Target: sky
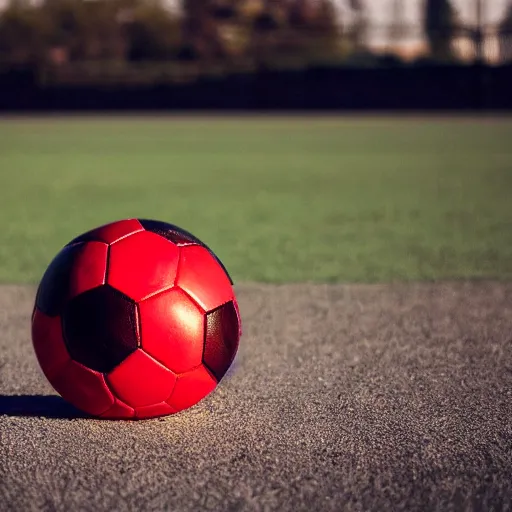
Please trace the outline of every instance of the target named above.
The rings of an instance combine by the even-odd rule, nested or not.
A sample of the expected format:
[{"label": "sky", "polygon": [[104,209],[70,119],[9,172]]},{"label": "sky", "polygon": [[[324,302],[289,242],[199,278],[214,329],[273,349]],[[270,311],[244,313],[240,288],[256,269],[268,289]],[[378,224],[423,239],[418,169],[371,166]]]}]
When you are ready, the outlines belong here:
[{"label": "sky", "polygon": [[[391,21],[390,16],[392,16],[394,0],[365,0],[369,14],[375,22],[383,23]],[[489,23],[495,23],[502,18],[507,6],[509,0],[483,0],[484,19]],[[476,19],[476,0],[452,0],[452,3],[459,13],[462,21],[466,23],[474,23]],[[401,0],[404,7],[404,18],[412,23],[420,21],[422,9],[423,0]],[[344,0],[334,0],[340,5],[345,4]]]},{"label": "sky", "polygon": [[[385,25],[393,22],[393,4],[398,0],[364,0],[367,8],[367,11],[372,23],[376,25]],[[416,36],[413,35],[408,42],[413,43],[419,42],[422,38],[421,27],[421,22],[424,0],[400,0],[403,7],[403,12],[401,22],[410,24],[418,27],[418,32]],[[495,25],[501,21],[511,0],[482,0],[482,18],[485,25]],[[452,4],[456,9],[462,23],[470,25],[476,23],[477,17],[477,0],[452,0]],[[385,30],[384,31],[372,31],[369,36],[370,44],[377,46],[387,43],[387,34]],[[344,0],[335,0],[342,9],[347,2]]]}]

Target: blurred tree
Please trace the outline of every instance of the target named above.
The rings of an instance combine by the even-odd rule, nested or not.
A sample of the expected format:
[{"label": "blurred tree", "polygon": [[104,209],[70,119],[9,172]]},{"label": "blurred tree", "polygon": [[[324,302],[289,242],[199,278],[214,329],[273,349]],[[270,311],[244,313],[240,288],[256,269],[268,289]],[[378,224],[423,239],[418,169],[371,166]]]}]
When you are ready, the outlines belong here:
[{"label": "blurred tree", "polygon": [[166,9],[160,0],[139,0],[125,16],[124,22],[126,27],[128,50],[128,59],[133,60],[161,60],[173,58],[177,53],[182,43],[181,25],[180,20],[172,16]]},{"label": "blurred tree", "polygon": [[329,0],[283,0],[279,2],[267,2],[266,7],[253,24],[251,41],[254,58],[260,63],[271,61],[293,62],[305,65],[336,58],[338,54],[338,46],[340,41],[334,4]]},{"label": "blurred tree", "polygon": [[347,32],[348,39],[354,52],[359,53],[365,53],[367,49],[367,39],[369,22],[366,10],[366,6],[363,0],[348,0],[348,4],[354,15],[354,20]]},{"label": "blurred tree", "polygon": [[44,0],[35,6],[22,0],[14,0],[0,16],[0,53],[6,58],[17,61],[42,61],[49,58],[51,62],[82,61],[95,61],[154,60],[172,57],[179,47],[181,40],[180,20],[168,11],[161,0]]},{"label": "blurred tree", "polygon": [[390,49],[393,53],[397,53],[399,46],[406,34],[407,30],[407,23],[405,19],[405,9],[404,0],[393,0],[392,9],[391,23],[388,35]]},{"label": "blurred tree", "polygon": [[512,62],[512,1],[509,1],[508,6],[506,10],[505,15],[499,27],[499,44],[500,58],[501,62],[506,63]]},{"label": "blurred tree", "polygon": [[295,60],[305,65],[337,56],[339,38],[334,0],[183,0],[183,14],[179,17],[167,10],[163,0],[41,0],[33,6],[30,0],[12,0],[6,10],[0,14],[0,50],[4,58],[24,62],[43,62],[48,60],[55,65],[70,62],[112,62],[168,60],[178,57],[199,60],[205,63],[238,63],[254,65]]},{"label": "blurred tree", "polygon": [[242,0],[238,5],[238,11],[240,18],[243,22],[252,22],[257,18],[264,12],[265,8],[265,0]]},{"label": "blurred tree", "polygon": [[38,15],[37,9],[31,6],[29,2],[19,1],[10,2],[0,14],[0,61],[11,64],[22,65],[34,64],[42,58],[45,29],[44,22]]},{"label": "blurred tree", "polygon": [[332,1],[328,0],[318,0],[314,1],[308,0],[304,9],[302,24],[297,27],[299,37],[302,33],[304,37],[304,52],[315,60],[335,57],[337,53],[339,42],[339,29],[336,19],[336,9]]},{"label": "blurred tree", "polygon": [[289,34],[288,19],[289,15],[288,6],[285,1],[279,1],[271,2],[263,0],[258,3],[250,0],[246,3],[249,7],[249,14],[247,15],[245,9],[242,13],[242,19],[246,14],[246,26],[249,37],[247,41],[246,54],[249,55],[251,60],[257,64],[265,63],[270,58],[275,57],[279,58],[280,51],[279,46],[284,44],[284,39],[289,38]]},{"label": "blurred tree", "polygon": [[270,58],[275,59],[285,58],[291,54],[301,56],[306,60],[316,57],[332,54],[337,44],[337,31],[334,5],[331,0],[183,0],[183,8],[185,15],[185,37],[188,56],[208,60],[240,58],[261,62]]},{"label": "blurred tree", "polygon": [[45,44],[50,52],[59,52],[66,55],[66,60],[122,59],[125,53],[125,45],[122,37],[121,28],[116,19],[117,5],[115,1],[100,0],[92,2],[85,2],[81,0],[44,0],[40,5],[38,15],[47,28],[45,36]]},{"label": "blurred tree", "polygon": [[183,44],[182,57],[189,59],[216,59],[223,56],[224,53],[220,36],[214,15],[214,10],[216,2],[213,0],[182,0],[182,10],[184,14],[183,27]]},{"label": "blurred tree", "polygon": [[512,32],[512,1],[509,1],[504,17],[501,23],[500,22],[500,27],[501,31],[508,33]]},{"label": "blurred tree", "polygon": [[448,61],[452,60],[454,56],[452,43],[458,27],[458,21],[457,14],[450,0],[425,0],[424,9],[424,29],[429,44],[431,57],[436,60],[441,61]]},{"label": "blurred tree", "polygon": [[66,52],[67,58],[72,59],[85,58],[87,53],[86,47],[87,43],[87,36],[86,32],[87,24],[87,14],[85,4],[79,0],[46,0],[41,3],[39,10],[40,19],[44,20],[45,24],[48,28],[45,38],[45,43],[49,49],[59,49]]}]

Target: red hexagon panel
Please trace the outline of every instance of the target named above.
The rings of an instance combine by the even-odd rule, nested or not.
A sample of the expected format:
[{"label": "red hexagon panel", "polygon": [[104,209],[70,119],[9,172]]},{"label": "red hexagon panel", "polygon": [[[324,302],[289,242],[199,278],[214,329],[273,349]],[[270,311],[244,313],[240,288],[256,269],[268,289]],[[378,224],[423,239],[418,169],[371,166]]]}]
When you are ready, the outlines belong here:
[{"label": "red hexagon panel", "polygon": [[71,270],[68,299],[72,298],[79,294],[104,284],[106,275],[108,246],[104,243],[100,242],[87,242],[77,255]]},{"label": "red hexagon panel", "polygon": [[181,252],[179,271],[176,284],[188,294],[206,311],[212,310],[233,299],[233,290],[229,278],[221,266],[205,247],[197,246],[185,246],[180,248]]},{"label": "red hexagon panel", "polygon": [[114,398],[107,385],[103,374],[93,371],[74,361],[70,361],[57,375],[51,383],[59,394],[66,400],[78,408],[91,415],[98,416],[108,411],[114,403]]},{"label": "red hexagon panel", "polygon": [[101,415],[102,418],[107,419],[129,419],[134,417],[135,413],[134,409],[128,406],[116,398],[114,398],[114,404],[106,412]]},{"label": "red hexagon panel", "polygon": [[172,243],[160,236],[150,232],[142,231],[119,241],[110,247],[110,253],[107,282],[112,286],[125,294],[133,300],[138,301],[173,286],[175,280],[179,257],[179,248]]},{"label": "red hexagon panel", "polygon": [[143,227],[137,219],[127,219],[110,223],[99,227],[83,234],[71,241],[68,245],[70,245],[78,242],[91,241],[98,241],[103,242],[109,245],[114,243],[137,232],[143,231]]},{"label": "red hexagon panel", "polygon": [[34,312],[32,324],[32,337],[34,349],[42,371],[50,382],[66,365],[70,360],[70,356],[67,350],[64,342],[60,317],[48,317],[36,308]]},{"label": "red hexagon panel", "polygon": [[176,288],[151,297],[139,303],[139,308],[141,320],[141,343],[144,350],[175,373],[181,373],[193,368],[201,363],[203,350],[205,318],[204,313],[191,300],[184,292]]},{"label": "red hexagon panel", "polygon": [[206,248],[223,269],[232,285],[233,282],[221,260],[218,258],[208,246],[195,236],[189,232],[175,225],[160,221],[145,219],[138,219],[145,229],[160,235],[179,246],[192,245],[198,245]]},{"label": "red hexagon panel", "polygon": [[217,384],[214,378],[203,365],[194,369],[179,376],[171,396],[167,402],[178,412],[193,406],[214,390]]},{"label": "red hexagon panel", "polygon": [[37,308],[49,316],[56,316],[61,313],[64,305],[69,299],[83,292],[101,285],[105,282],[108,247],[104,242],[84,242],[64,247],[51,262],[44,274],[39,285],[36,298]]},{"label": "red hexagon panel", "polygon": [[107,376],[108,382],[115,394],[123,401],[130,406],[136,408],[154,405],[166,401],[171,394],[175,384],[176,378],[175,374],[139,349],[133,353],[118,366]]},{"label": "red hexagon panel", "polygon": [[140,407],[136,408],[135,413],[137,419],[144,419],[167,415],[171,414],[176,412],[170,405],[165,402],[145,407]]},{"label": "red hexagon panel", "polygon": [[77,258],[83,250],[85,243],[81,243],[65,247],[56,255],[47,268],[39,284],[36,297],[36,305],[39,310],[48,316],[53,317],[59,315],[68,298],[70,285],[71,274]]}]

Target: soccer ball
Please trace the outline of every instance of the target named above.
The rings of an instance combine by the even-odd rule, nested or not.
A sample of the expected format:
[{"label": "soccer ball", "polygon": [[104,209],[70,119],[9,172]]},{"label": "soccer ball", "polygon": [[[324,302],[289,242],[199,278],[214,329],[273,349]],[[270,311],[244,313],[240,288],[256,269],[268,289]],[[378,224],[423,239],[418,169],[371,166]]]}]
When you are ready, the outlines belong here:
[{"label": "soccer ball", "polygon": [[39,285],[32,317],[32,341],[39,364],[48,381],[64,399],[91,416],[112,419],[138,419],[169,415],[193,406],[214,390],[231,365],[238,349],[241,332],[240,316],[231,278],[218,258],[205,244],[188,232],[174,225],[152,220],[127,219],[102,226],[74,239],[61,250],[50,264]]}]

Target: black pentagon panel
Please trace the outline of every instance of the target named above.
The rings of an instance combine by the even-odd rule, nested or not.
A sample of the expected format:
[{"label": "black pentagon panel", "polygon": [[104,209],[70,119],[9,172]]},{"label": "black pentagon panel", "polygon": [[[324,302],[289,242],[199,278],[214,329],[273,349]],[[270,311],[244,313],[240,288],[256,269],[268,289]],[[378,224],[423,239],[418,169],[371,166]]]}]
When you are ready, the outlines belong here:
[{"label": "black pentagon panel", "polygon": [[54,317],[61,313],[61,311],[67,299],[72,268],[77,257],[83,249],[86,244],[77,244],[63,248],[52,261],[45,272],[39,285],[36,297],[36,305],[39,310],[48,316]]},{"label": "black pentagon panel", "polygon": [[92,230],[81,235],[76,237],[66,244],[66,247],[70,246],[87,242],[99,241],[103,241],[94,235],[94,231]]},{"label": "black pentagon panel", "polygon": [[62,316],[64,337],[67,348],[72,359],[95,371],[108,373],[121,363],[128,356],[137,349],[139,342],[138,314],[136,304],[125,295],[108,285],[103,285],[79,295],[71,300],[66,306]]},{"label": "black pentagon panel", "polygon": [[203,242],[189,232],[175,225],[159,221],[143,219],[138,219],[142,226],[147,230],[163,237],[179,246],[188,245],[198,245],[203,247],[208,250],[222,268],[227,276],[232,285],[233,281],[227,270],[222,262],[212,250]]},{"label": "black pentagon panel", "polygon": [[159,221],[143,219],[138,219],[145,230],[155,233],[178,245],[188,245],[192,244],[203,245],[203,243],[196,237],[187,231],[175,225]]},{"label": "black pentagon panel", "polygon": [[104,242],[101,238],[97,236],[98,231],[102,226],[98,228],[92,229],[76,237],[65,245],[68,246],[74,245],[78,243],[93,242]]},{"label": "black pentagon panel", "polygon": [[205,322],[205,341],[203,353],[203,364],[211,371],[218,381],[221,380],[229,368],[236,354],[239,340],[239,324],[238,317],[233,302],[228,302],[219,308],[207,314]]}]

